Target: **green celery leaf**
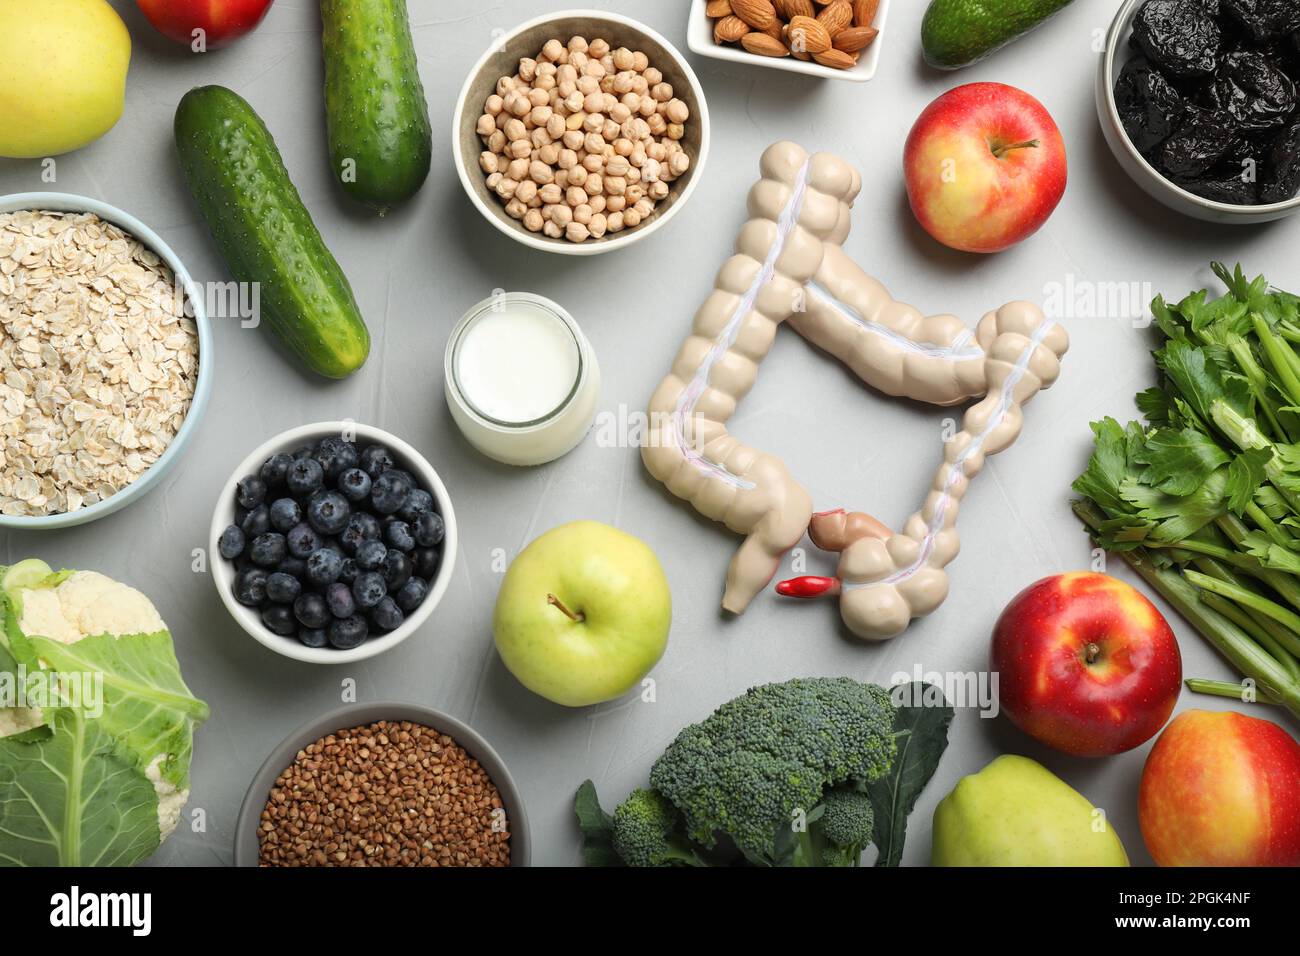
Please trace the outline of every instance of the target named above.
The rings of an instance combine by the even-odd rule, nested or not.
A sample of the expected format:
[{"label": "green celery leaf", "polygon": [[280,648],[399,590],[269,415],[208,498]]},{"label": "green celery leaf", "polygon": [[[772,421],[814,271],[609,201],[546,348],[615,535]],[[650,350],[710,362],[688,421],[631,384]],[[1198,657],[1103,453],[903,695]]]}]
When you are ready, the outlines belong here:
[{"label": "green celery leaf", "polygon": [[1184,496],[1191,494],[1217,469],[1230,461],[1230,457],[1205,433],[1188,427],[1180,430],[1160,429],[1148,435],[1145,444],[1134,457],[1137,462],[1149,466],[1140,477],[1141,481],[1171,495]]},{"label": "green celery leaf", "polygon": [[1251,532],[1243,537],[1240,545],[1243,550],[1260,561],[1266,568],[1300,575],[1300,554],[1278,545],[1261,532]]},{"label": "green celery leaf", "polygon": [[1185,496],[1173,496],[1141,483],[1134,479],[1127,479],[1121,487],[1122,496],[1138,510],[1139,516],[1159,523],[1152,536],[1157,541],[1175,545],[1227,512],[1226,492],[1227,484],[1227,468],[1220,468],[1206,479],[1192,494]]},{"label": "green celery leaf", "polygon": [[[876,866],[897,867],[901,862],[906,834],[907,819],[921,793],[933,775],[948,744],[948,731],[955,712],[938,688],[917,682],[910,686],[908,700],[921,703],[896,707],[894,727],[899,749],[889,772],[866,786],[874,813],[873,841],[879,850]],[[942,706],[926,701],[927,694],[935,694],[943,700]],[[901,688],[894,688],[895,702],[900,699]]]},{"label": "green celery leaf", "polygon": [[1094,501],[1112,516],[1133,511],[1121,496],[1120,488],[1124,481],[1134,477],[1135,473],[1130,467],[1130,458],[1142,441],[1141,426],[1131,422],[1127,429],[1112,418],[1090,424],[1095,437],[1095,447],[1087,468],[1075,481],[1072,486],[1075,491]]},{"label": "green celery leaf", "polygon": [[1135,402],[1140,412],[1149,424],[1156,425],[1169,424],[1172,408],[1171,397],[1162,389],[1154,386],[1137,394]]},{"label": "green celery leaf", "polygon": [[0,738],[0,866],[130,866],[148,857],[159,846],[158,798],[152,785],[100,725],[72,708],[54,711],[52,735],[35,743]]},{"label": "green celery leaf", "polygon": [[1228,508],[1239,517],[1255,498],[1257,492],[1265,481],[1265,467],[1273,457],[1268,449],[1251,449],[1236,456],[1229,465],[1227,477]]}]

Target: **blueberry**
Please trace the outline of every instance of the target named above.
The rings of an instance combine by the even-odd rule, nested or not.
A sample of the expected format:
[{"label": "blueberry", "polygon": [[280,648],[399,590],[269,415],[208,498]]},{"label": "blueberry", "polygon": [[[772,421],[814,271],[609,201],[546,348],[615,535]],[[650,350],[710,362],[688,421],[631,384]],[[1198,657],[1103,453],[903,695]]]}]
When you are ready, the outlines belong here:
[{"label": "blueberry", "polygon": [[294,460],[289,454],[279,453],[266,460],[261,467],[260,476],[269,489],[277,490],[284,487],[288,471]]},{"label": "blueberry", "polygon": [[413,571],[413,563],[407,555],[397,550],[388,550],[381,571],[388,591],[396,591],[409,579]]},{"label": "blueberry", "polygon": [[395,513],[404,505],[411,490],[411,485],[404,477],[392,471],[388,471],[379,476],[373,483],[371,494],[371,502],[376,513],[383,515],[389,515]]},{"label": "blueberry", "polygon": [[360,530],[364,539],[377,540],[382,539],[382,525],[378,518],[368,512],[360,511],[355,513],[349,520],[349,525],[356,524]]},{"label": "blueberry", "polygon": [[392,598],[386,595],[370,612],[369,619],[375,629],[381,631],[392,631],[400,627],[404,620],[404,615]]},{"label": "blueberry", "polygon": [[359,460],[360,467],[373,479],[395,466],[395,461],[387,448],[381,445],[371,445],[362,451]]},{"label": "blueberry", "polygon": [[266,584],[266,596],[273,602],[281,604],[291,604],[301,595],[302,585],[298,579],[280,571],[276,571],[268,576]]},{"label": "blueberry", "polygon": [[312,457],[314,449],[314,445],[304,445],[294,450],[291,454],[293,460],[298,461]]},{"label": "blueberry", "polygon": [[276,566],[286,557],[287,549],[285,536],[274,532],[266,532],[253,539],[249,549],[249,556],[253,563],[262,567],[267,568]]},{"label": "blueberry", "polygon": [[240,522],[241,528],[247,538],[255,538],[271,529],[269,510],[265,505],[259,505],[246,513]]},{"label": "blueberry", "polygon": [[222,533],[219,539],[218,546],[219,553],[227,560],[233,560],[242,554],[246,543],[246,539],[242,529],[235,525],[230,525]]},{"label": "blueberry", "polygon": [[295,634],[298,628],[292,612],[288,606],[277,604],[272,604],[263,609],[261,617],[264,625],[275,634],[283,636],[291,636]]},{"label": "blueberry", "polygon": [[325,648],[328,644],[328,638],[325,629],[314,629],[300,628],[297,633],[298,641],[309,648]]},{"label": "blueberry", "polygon": [[419,548],[412,554],[414,566],[414,574],[431,581],[436,575],[440,564],[441,552],[437,547]]},{"label": "blueberry", "polygon": [[265,501],[267,493],[267,485],[260,477],[249,475],[240,479],[237,485],[237,500],[242,507],[252,509],[257,507]]},{"label": "blueberry", "polygon": [[378,604],[386,596],[387,592],[384,576],[372,570],[359,575],[352,585],[352,595],[357,607],[363,610],[368,610]]},{"label": "blueberry", "polygon": [[339,552],[331,549],[322,548],[313,552],[307,560],[307,568],[306,575],[309,582],[319,587],[324,587],[333,583],[338,579],[342,569],[343,557]]},{"label": "blueberry", "polygon": [[363,500],[370,494],[372,483],[370,476],[362,469],[353,467],[346,470],[340,475],[337,484],[339,489],[351,502],[358,502]]},{"label": "blueberry", "polygon": [[286,480],[289,490],[297,497],[305,497],[322,488],[324,483],[324,471],[320,463],[311,458],[302,458],[295,461],[288,471]]},{"label": "blueberry", "polygon": [[397,513],[398,517],[409,524],[413,524],[420,515],[435,511],[434,499],[428,491],[415,487],[413,482],[413,488],[403,506]]},{"label": "blueberry", "polygon": [[241,572],[235,579],[234,590],[236,600],[241,604],[251,607],[258,607],[266,600],[266,587],[268,576],[266,572],[259,568],[250,568]]},{"label": "blueberry", "polygon": [[276,566],[275,570],[287,574],[300,580],[306,575],[306,562],[302,559],[292,556],[287,557]]},{"label": "blueberry", "polygon": [[338,580],[350,586],[361,572],[354,559],[348,558],[343,561],[338,577]]},{"label": "blueberry", "polygon": [[338,540],[340,549],[345,555],[354,556],[359,548],[367,539],[360,525],[356,520],[358,516],[354,514],[350,520],[348,525],[340,535]]},{"label": "blueberry", "polygon": [[376,571],[381,567],[388,553],[386,546],[381,541],[366,541],[356,552],[355,559],[357,566],[363,571]]},{"label": "blueberry", "polygon": [[323,492],[312,497],[306,510],[309,523],[320,533],[326,535],[337,535],[346,528],[351,513],[351,509],[346,499],[338,492]]},{"label": "blueberry", "polygon": [[329,622],[331,614],[325,598],[318,594],[312,593],[306,593],[297,598],[293,605],[293,613],[296,618],[304,627],[314,629],[325,627]]},{"label": "blueberry", "polygon": [[385,526],[385,539],[392,548],[402,552],[412,551],[416,547],[416,542],[407,523],[403,521],[392,521]]},{"label": "blueberry", "polygon": [[412,576],[401,587],[398,591],[395,598],[396,604],[402,611],[409,613],[415,610],[425,600],[428,590],[428,582],[423,578]]},{"label": "blueberry", "polygon": [[357,616],[352,616],[345,619],[333,621],[328,627],[328,640],[331,646],[337,649],[344,650],[352,649],[361,645],[368,638],[369,630],[367,623],[364,618]]},{"label": "blueberry", "polygon": [[428,512],[417,517],[412,528],[412,534],[419,545],[426,548],[435,547],[441,543],[445,536],[445,524],[442,516],[435,512]]},{"label": "blueberry", "polygon": [[406,470],[395,467],[389,470],[393,476],[403,479],[410,490],[414,490],[418,488],[419,484],[411,473]]},{"label": "blueberry", "polygon": [[326,590],[325,597],[329,612],[336,618],[346,618],[352,616],[356,610],[355,603],[350,586],[339,583],[331,584]]},{"label": "blueberry", "polygon": [[310,525],[303,523],[296,526],[287,533],[286,537],[289,551],[293,556],[304,560],[321,546],[321,539]]},{"label": "blueberry", "polygon": [[314,449],[312,457],[322,465],[327,482],[334,483],[343,472],[357,465],[359,458],[355,445],[340,437],[332,436],[321,440]]},{"label": "blueberry", "polygon": [[274,501],[269,507],[269,518],[271,526],[276,530],[285,533],[304,520],[301,506],[291,498],[281,498]]}]

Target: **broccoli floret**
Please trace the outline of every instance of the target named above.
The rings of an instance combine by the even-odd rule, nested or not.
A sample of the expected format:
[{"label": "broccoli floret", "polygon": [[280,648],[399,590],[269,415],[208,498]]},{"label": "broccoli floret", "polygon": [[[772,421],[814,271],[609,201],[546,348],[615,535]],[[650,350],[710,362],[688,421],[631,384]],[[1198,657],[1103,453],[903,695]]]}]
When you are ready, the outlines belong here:
[{"label": "broccoli floret", "polygon": [[823,853],[823,863],[832,866],[856,866],[863,851],[873,840],[874,814],[872,804],[865,793],[851,788],[837,788],[825,792],[822,803],[822,815],[816,823],[827,845]]},{"label": "broccoli floret", "polygon": [[700,861],[686,840],[675,832],[679,816],[671,802],[652,790],[636,789],[616,808],[613,818],[613,848],[627,865],[637,867],[658,867],[674,865],[700,865]]},{"label": "broccoli floret", "polygon": [[710,717],[683,730],[652,768],[650,785],[674,804],[685,820],[686,836],[707,849],[715,846],[718,832],[724,833],[752,860],[771,863],[777,860],[776,836],[780,828],[789,828],[796,812],[809,813],[822,802],[825,790],[846,784],[865,784],[888,773],[896,752],[893,726],[894,708],[887,690],[846,678],[809,678],[757,687],[721,706]]}]

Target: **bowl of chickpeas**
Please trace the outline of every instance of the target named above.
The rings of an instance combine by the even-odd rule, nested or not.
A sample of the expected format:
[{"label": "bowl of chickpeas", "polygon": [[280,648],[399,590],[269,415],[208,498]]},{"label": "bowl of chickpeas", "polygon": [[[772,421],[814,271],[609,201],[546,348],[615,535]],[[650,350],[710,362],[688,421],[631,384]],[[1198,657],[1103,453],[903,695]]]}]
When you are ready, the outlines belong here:
[{"label": "bowl of chickpeas", "polygon": [[494,227],[527,246],[560,254],[594,256],[640,241],[668,223],[692,195],[709,152],[709,116],[703,90],[689,63],[664,37],[637,21],[609,12],[580,10],[547,15],[527,22],[496,39],[471,70],[457,103],[452,140],[457,171],[470,201]]}]

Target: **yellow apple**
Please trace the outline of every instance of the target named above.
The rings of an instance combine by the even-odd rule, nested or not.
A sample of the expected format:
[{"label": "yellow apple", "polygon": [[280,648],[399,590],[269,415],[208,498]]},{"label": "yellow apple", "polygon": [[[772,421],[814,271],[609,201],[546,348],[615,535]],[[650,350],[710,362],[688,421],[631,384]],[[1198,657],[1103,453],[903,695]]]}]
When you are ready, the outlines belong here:
[{"label": "yellow apple", "polygon": [[101,137],[116,124],[122,113],[131,46],[128,28],[105,0],[0,0],[0,156],[15,158],[45,158],[78,149]]}]

